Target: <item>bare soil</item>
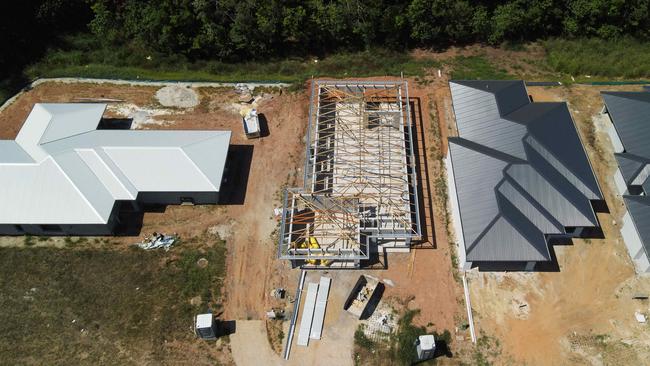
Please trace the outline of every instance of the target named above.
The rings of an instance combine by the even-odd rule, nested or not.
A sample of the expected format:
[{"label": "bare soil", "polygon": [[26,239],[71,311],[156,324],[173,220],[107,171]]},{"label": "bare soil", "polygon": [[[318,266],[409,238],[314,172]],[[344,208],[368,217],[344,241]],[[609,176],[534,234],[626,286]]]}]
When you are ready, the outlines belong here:
[{"label": "bare soil", "polygon": [[[279,304],[269,294],[273,287],[285,287],[291,295],[295,288],[298,272],[276,258],[276,233],[278,218],[274,217],[273,209],[280,206],[281,191],[286,186],[300,186],[304,153],[304,139],[308,117],[308,84],[301,93],[265,90],[256,107],[268,123],[262,138],[247,140],[244,136],[236,104],[242,96],[230,88],[196,88],[200,98],[200,104],[193,108],[172,108],[171,113],[151,116],[155,122],[139,127],[150,129],[217,129],[233,131],[231,151],[238,163],[232,181],[233,202],[216,206],[168,206],[163,212],[148,212],[143,216],[141,235],[153,232],[178,233],[182,239],[196,237],[207,231],[216,233],[227,241],[228,253],[222,319],[239,321],[264,319],[266,311]],[[446,149],[444,142],[448,129],[450,100],[446,80],[431,77],[424,81],[409,80],[409,89],[413,110],[418,153],[423,212],[424,239],[417,249],[407,254],[389,254],[388,270],[370,271],[377,277],[391,280],[394,286],[387,287],[385,297],[413,298],[408,307],[421,310],[414,322],[419,325],[427,325],[439,331],[449,330],[453,333],[463,317],[462,291],[454,276],[451,258],[455,255],[447,240],[446,203],[443,167],[440,160]],[[158,87],[115,85],[44,83],[25,93],[0,114],[0,138],[13,140],[35,102],[71,102],[80,97],[121,99],[125,102],[110,105],[106,116],[118,118],[128,117],[120,113],[120,106],[131,105],[151,109],[167,108],[160,105],[154,97]],[[142,237],[128,236],[92,239],[83,244],[89,247],[108,247],[123,251]],[[36,241],[36,246],[64,246],[63,239],[52,238],[47,241]],[[0,245],[23,246],[23,238],[0,238]],[[280,343],[275,329],[272,336],[276,353]],[[461,331],[459,340],[468,338],[466,331]],[[269,342],[265,333],[259,338]]]}]

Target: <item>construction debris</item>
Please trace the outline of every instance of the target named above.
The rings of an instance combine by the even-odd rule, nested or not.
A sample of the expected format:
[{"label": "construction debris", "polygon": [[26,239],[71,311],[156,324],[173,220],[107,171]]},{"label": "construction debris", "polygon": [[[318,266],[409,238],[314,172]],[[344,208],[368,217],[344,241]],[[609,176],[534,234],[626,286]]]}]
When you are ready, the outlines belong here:
[{"label": "construction debris", "polygon": [[135,244],[142,249],[147,250],[163,248],[168,251],[178,238],[176,234],[170,236],[160,233],[154,232],[151,237],[146,236],[142,242]]},{"label": "construction debris", "polygon": [[384,306],[380,306],[368,320],[365,328],[364,329],[364,334],[371,339],[377,339],[391,334],[397,327],[397,318],[390,307]]},{"label": "construction debris", "polygon": [[283,288],[276,288],[271,291],[271,297],[278,299],[283,299],[285,298],[286,290]]},{"label": "construction debris", "polygon": [[368,317],[371,314],[367,314],[372,307],[368,306],[374,301],[378,302],[379,300],[375,294],[380,292],[376,291],[380,284],[376,279],[367,276],[361,275],[355,285],[344,305],[344,309],[361,319]]},{"label": "construction debris", "polygon": [[272,310],[266,312],[267,319],[273,320],[278,319],[283,319],[285,314],[284,310],[282,309],[270,309]]},{"label": "construction debris", "polygon": [[260,137],[260,129],[259,118],[257,112],[255,108],[249,109],[243,108],[241,111],[242,117],[242,121],[245,134],[246,138],[250,139],[251,138],[255,138]]},{"label": "construction debris", "polygon": [[156,92],[155,97],[161,105],[166,107],[185,108],[193,108],[199,104],[199,97],[195,90],[188,87],[184,87],[180,85],[172,85],[170,86],[166,86],[160,89]]},{"label": "construction debris", "polygon": [[642,313],[638,311],[636,311],[635,314],[635,319],[640,323],[646,323],[647,319],[645,315]]}]

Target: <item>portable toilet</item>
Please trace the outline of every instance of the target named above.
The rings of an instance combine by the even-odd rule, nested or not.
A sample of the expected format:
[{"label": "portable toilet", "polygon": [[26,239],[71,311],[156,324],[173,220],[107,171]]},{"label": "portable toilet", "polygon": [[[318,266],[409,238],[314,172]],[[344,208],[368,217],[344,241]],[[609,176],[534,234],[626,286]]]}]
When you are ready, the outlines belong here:
[{"label": "portable toilet", "polygon": [[198,314],[195,319],[195,332],[197,336],[203,339],[210,340],[216,339],[217,332],[216,331],[216,325],[212,313]]},{"label": "portable toilet", "polygon": [[435,340],[433,335],[422,335],[417,338],[416,343],[415,341],[418,360],[425,360],[430,359],[434,357],[435,349]]}]

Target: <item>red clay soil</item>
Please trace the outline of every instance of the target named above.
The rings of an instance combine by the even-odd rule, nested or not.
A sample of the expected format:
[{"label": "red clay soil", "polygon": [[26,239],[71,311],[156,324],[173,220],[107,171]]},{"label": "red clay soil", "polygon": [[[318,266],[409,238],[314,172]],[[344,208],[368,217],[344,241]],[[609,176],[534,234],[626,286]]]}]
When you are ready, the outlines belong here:
[{"label": "red clay soil", "polygon": [[[268,136],[248,141],[243,134],[240,117],[231,106],[239,97],[231,88],[200,88],[201,104],[193,109],[154,118],[169,124],[145,126],[157,129],[221,129],[233,131],[231,143],[238,154],[249,155],[248,164],[245,155],[240,170],[248,173],[248,178],[237,182],[243,195],[240,201],[229,205],[188,207],[184,206],[170,206],[163,212],[149,212],[144,215],[142,233],[158,232],[177,233],[183,238],[199,236],[209,229],[221,232],[228,244],[227,273],[224,292],[224,319],[261,319],[272,301],[268,295],[273,286],[292,286],[298,271],[290,271],[287,264],[277,260],[274,232],[278,225],[277,218],[273,217],[273,209],[280,206],[280,193],[284,186],[300,186],[304,159],[304,139],[308,118],[309,88],[307,84],[301,93],[271,93],[258,104],[258,111],[264,114],[268,123]],[[458,299],[461,293],[459,285],[454,279],[451,263],[451,249],[447,240],[445,202],[436,185],[443,173],[439,158],[447,121],[445,117],[431,121],[430,106],[449,106],[442,78],[428,85],[420,85],[414,80],[409,80],[409,91],[415,118],[423,212],[424,244],[409,254],[389,256],[388,270],[378,272],[377,276],[392,280],[396,286],[387,288],[386,295],[413,299],[409,306],[422,311],[415,321],[420,325],[435,324],[435,329],[454,329],[456,317],[463,311]],[[160,108],[154,98],[156,87],[79,84],[45,83],[26,93],[0,114],[0,138],[13,139],[35,102],[69,102],[80,96],[88,98],[114,98],[143,107]],[[124,247],[138,241],[139,237],[111,238],[111,246]]]}]

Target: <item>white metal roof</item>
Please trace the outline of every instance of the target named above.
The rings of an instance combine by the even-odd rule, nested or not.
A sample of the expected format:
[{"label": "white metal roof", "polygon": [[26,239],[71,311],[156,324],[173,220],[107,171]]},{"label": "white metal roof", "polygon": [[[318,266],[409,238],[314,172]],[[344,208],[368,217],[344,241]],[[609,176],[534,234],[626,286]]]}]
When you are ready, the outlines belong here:
[{"label": "white metal roof", "polygon": [[102,104],[66,104],[36,104],[24,124],[15,141],[0,141],[0,199],[3,207],[0,211],[0,224],[104,224],[108,222],[116,200],[135,200],[139,192],[219,192],[231,135],[230,131],[170,131],[96,130],[106,106]]}]

